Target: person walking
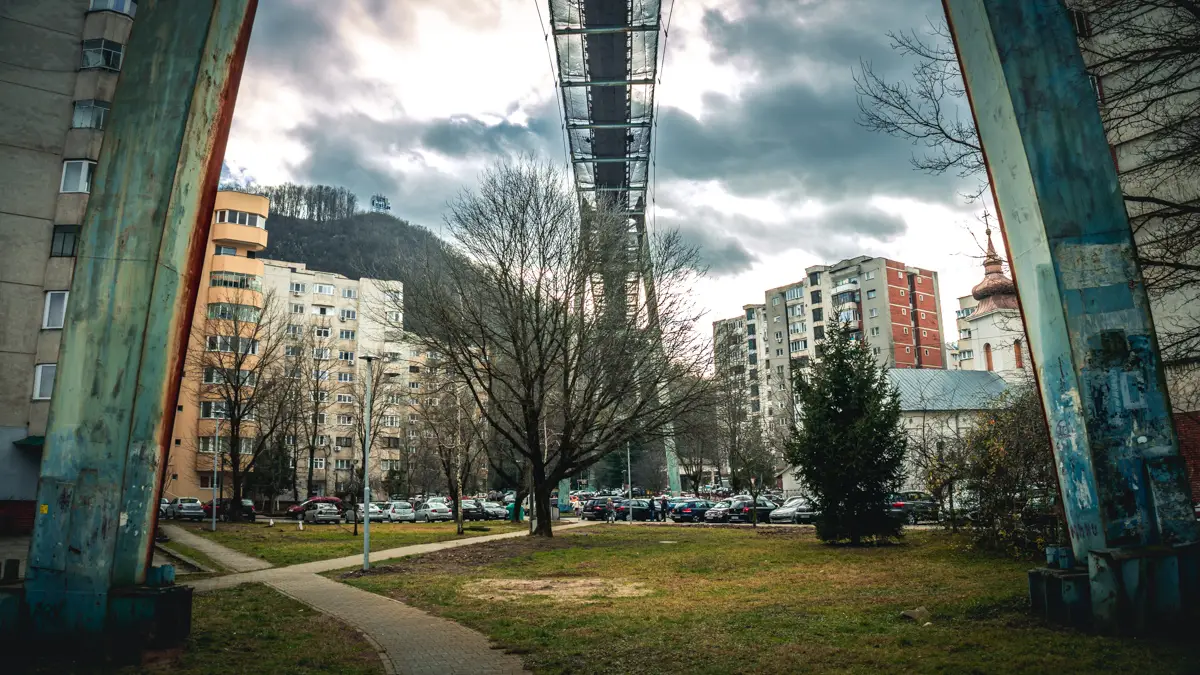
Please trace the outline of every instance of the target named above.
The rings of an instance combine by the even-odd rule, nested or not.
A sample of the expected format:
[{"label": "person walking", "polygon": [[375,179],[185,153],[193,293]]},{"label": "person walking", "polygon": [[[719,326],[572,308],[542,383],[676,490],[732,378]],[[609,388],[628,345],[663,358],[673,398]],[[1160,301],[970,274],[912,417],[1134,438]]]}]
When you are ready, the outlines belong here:
[{"label": "person walking", "polygon": [[609,524],[613,524],[615,521],[615,512],[612,499],[610,496],[606,501],[606,520]]},{"label": "person walking", "polygon": [[669,503],[666,495],[664,494],[661,498],[661,505],[660,514],[662,522],[666,522],[666,515],[669,507]]}]

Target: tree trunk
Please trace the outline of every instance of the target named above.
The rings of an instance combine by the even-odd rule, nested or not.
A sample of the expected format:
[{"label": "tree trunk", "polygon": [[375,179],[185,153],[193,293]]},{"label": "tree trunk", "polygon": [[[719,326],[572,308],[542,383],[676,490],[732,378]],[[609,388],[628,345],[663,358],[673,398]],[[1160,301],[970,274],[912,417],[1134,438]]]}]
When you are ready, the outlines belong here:
[{"label": "tree trunk", "polygon": [[311,443],[309,445],[308,456],[307,475],[305,499],[310,498],[313,494],[313,485],[315,450]]},{"label": "tree trunk", "polygon": [[545,537],[552,537],[552,525],[550,507],[550,487],[548,482],[543,480],[540,485],[535,483],[535,491],[533,509],[537,519],[534,535]]},{"label": "tree trunk", "polygon": [[521,504],[527,493],[523,491],[523,487],[518,487],[514,495],[514,507],[512,512],[511,521],[513,523],[519,523],[523,521],[520,516],[521,512]]},{"label": "tree trunk", "polygon": [[[240,504],[241,500],[240,433],[240,423],[232,425],[233,432],[230,437],[230,446],[229,453],[231,468],[231,494],[225,514],[225,518],[230,522],[239,522],[241,518]],[[219,438],[216,444],[219,456]],[[213,509],[218,508],[214,502]]]}]

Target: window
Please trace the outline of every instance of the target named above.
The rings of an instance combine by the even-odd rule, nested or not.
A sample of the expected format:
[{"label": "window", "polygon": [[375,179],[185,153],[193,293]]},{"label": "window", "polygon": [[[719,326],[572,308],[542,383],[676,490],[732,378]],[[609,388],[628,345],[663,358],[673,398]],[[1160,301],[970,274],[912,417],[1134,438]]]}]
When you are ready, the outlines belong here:
[{"label": "window", "polygon": [[781,323],[782,321],[782,317],[781,315],[777,315],[773,317],[773,321],[776,323]]},{"label": "window", "polygon": [[817,304],[821,303],[821,290],[815,290],[810,292],[810,304]]},{"label": "window", "polygon": [[74,101],[74,113],[72,119],[72,128],[86,128],[100,130],[104,128],[105,119],[110,108],[109,103],[92,99]]},{"label": "window", "polygon": [[56,373],[56,364],[37,364],[35,367],[35,372],[33,394],[32,398],[35,400],[47,400],[51,398],[54,385],[54,380]]},{"label": "window", "polygon": [[399,323],[401,320],[401,311],[387,311],[386,314],[386,320],[390,323]]},{"label": "window", "polygon": [[747,344],[748,350],[752,353],[757,352],[757,344],[756,339],[748,339]]},{"label": "window", "polygon": [[906,293],[906,291],[902,289],[899,292],[900,297],[905,297]]},{"label": "window", "polygon": [[63,162],[63,169],[60,187],[60,193],[90,193],[91,185],[96,162],[89,160],[68,160]]},{"label": "window", "polygon": [[984,344],[983,348],[986,368],[987,371],[993,371],[993,363],[991,345],[989,344]]},{"label": "window", "polygon": [[354,403],[354,396],[347,394],[338,394],[336,398],[338,403]]},{"label": "window", "polygon": [[752,397],[756,397],[760,396],[759,384],[751,384],[749,388],[749,395]]},{"label": "window", "polygon": [[329,338],[331,334],[331,329],[328,327],[315,327],[314,330],[314,337],[321,338]]},{"label": "window", "polygon": [[289,286],[289,290],[293,293],[303,293],[307,290],[305,284],[297,282],[290,282]]},{"label": "window", "polygon": [[82,47],[81,69],[90,69],[95,68],[113,70],[120,70],[122,61],[123,45],[113,41],[102,39],[83,40]]},{"label": "window", "polygon": [[[383,447],[391,449],[396,449],[400,448],[400,437],[383,437]],[[384,466],[385,470],[398,470],[400,467],[399,460],[382,460],[386,464],[391,464],[388,466]]]},{"label": "window", "polygon": [[788,333],[805,333],[805,326],[804,322],[793,322],[788,325]]},{"label": "window", "polygon": [[316,392],[311,392],[310,397],[313,402],[324,402],[328,400],[328,392],[324,391],[314,391]]},{"label": "window", "polygon": [[65,313],[69,292],[67,291],[49,291],[45,295],[42,329],[59,329],[63,328],[65,320]]},{"label": "window", "polygon": [[53,231],[51,253],[51,257],[71,257],[75,255],[76,249],[78,230],[78,225],[55,225]]},{"label": "window", "polygon": [[814,272],[809,274],[809,285],[816,285],[820,283],[820,272]]},{"label": "window", "polygon": [[779,331],[775,331],[775,340],[780,343],[783,339],[783,332]]},{"label": "window", "polygon": [[973,350],[963,350],[958,353],[958,359],[960,360],[973,359]]},{"label": "window", "polygon": [[216,223],[230,223],[250,226],[265,229],[265,218],[257,214],[233,210],[218,210],[215,214]]},{"label": "window", "polygon": [[755,320],[756,316],[755,310],[752,308],[746,310],[746,320],[751,321]]},{"label": "window", "polygon": [[873,308],[869,310],[869,315],[872,319],[878,316],[878,309],[874,308]]},{"label": "window", "polygon": [[340,309],[340,319],[344,321],[347,320],[356,320],[357,316],[356,310],[348,309]]},{"label": "window", "polygon": [[415,429],[409,429],[407,433],[408,437],[411,438],[415,438],[419,435]]},{"label": "window", "polygon": [[[317,421],[319,425],[325,425],[327,422],[327,414],[322,412],[317,414]],[[320,445],[324,445],[328,442],[325,436],[318,436]]]},{"label": "window", "polygon": [[823,321],[823,308],[814,308],[812,311],[812,322],[818,322]]},{"label": "window", "polygon": [[352,467],[352,461],[348,459],[336,459],[335,462],[335,470],[350,470]]},{"label": "window", "polygon": [[917,284],[921,284],[922,282],[922,278],[918,275],[916,278],[916,282]]},{"label": "window", "polygon": [[[312,460],[312,468],[316,469],[325,470],[325,457],[314,457]],[[324,440],[324,436],[318,436],[318,445],[324,445],[325,443],[320,441]]]},{"label": "window", "polygon": [[338,382],[349,383],[354,382],[354,373],[340,372],[338,374]]},{"label": "window", "polygon": [[345,362],[352,364],[355,360],[355,356],[354,352],[350,351],[339,351],[339,360]]},{"label": "window", "polygon": [[1089,17],[1085,11],[1073,9],[1068,11],[1078,37],[1091,37],[1093,33]]},{"label": "window", "polygon": [[924,349],[924,356],[929,356],[929,351],[926,347],[926,349]]},{"label": "window", "polygon": [[321,381],[327,381],[329,377],[329,370],[312,370],[312,376],[314,380]]},{"label": "window", "polygon": [[905,308],[901,308],[901,314],[907,316],[907,309]]},{"label": "window", "polygon": [[1014,355],[1016,368],[1020,369],[1023,368],[1023,357],[1021,341],[1017,339],[1014,343]]},{"label": "window", "polygon": [[210,275],[210,286],[215,287],[222,287],[254,290],[261,291],[261,278],[257,276],[234,272],[218,271],[213,271]]},{"label": "window", "polygon": [[416,423],[418,420],[418,415],[414,413],[410,413],[408,416],[408,421],[411,423]]},{"label": "window", "polygon": [[200,417],[204,419],[225,419],[228,417],[226,409],[226,401],[203,401],[201,404],[201,413]]},{"label": "window", "polygon": [[348,340],[353,340],[356,338],[356,334],[354,330],[350,329],[341,329],[339,332],[339,339]]},{"label": "window", "polygon": [[910,330],[908,327],[904,327],[903,330],[903,334],[907,335],[910,334]]},{"label": "window", "polygon": [[801,351],[807,349],[807,340],[792,340],[789,344],[790,351]]},{"label": "window", "polygon": [[331,358],[331,349],[327,348],[314,348],[312,351],[313,358],[316,360],[327,360]]},{"label": "window", "polygon": [[870,335],[873,336],[879,336],[881,331],[879,327],[872,327],[870,330]]},{"label": "window", "polygon": [[212,475],[208,473],[201,473],[199,477],[199,487],[202,489],[206,489],[210,490],[213,489],[212,479]]},{"label": "window", "polygon": [[325,284],[314,284],[314,293],[325,295],[335,295],[335,288],[333,285]]},{"label": "window", "polygon": [[328,306],[314,305],[312,308],[312,314],[322,316],[331,316],[333,313],[333,307]]},{"label": "window", "polygon": [[898,270],[897,273],[897,278],[902,279],[904,278],[904,276],[902,272]]},{"label": "window", "polygon": [[869,289],[866,293],[866,298],[869,299],[873,299],[877,297],[877,291],[873,289]]},{"label": "window", "polygon": [[780,298],[775,296],[772,300],[772,306],[778,306],[780,303]]},{"label": "window", "polygon": [[875,272],[873,271],[869,271],[865,273],[864,279],[867,280],[871,280],[875,279]]},{"label": "window", "polygon": [[787,301],[797,300],[803,298],[804,286],[796,286],[786,290],[785,297]]},{"label": "window", "polygon": [[1101,79],[1095,75],[1089,73],[1088,78],[1092,87],[1098,103],[1102,105],[1105,101],[1105,98],[1103,84]]},{"label": "window", "polygon": [[215,255],[237,256],[238,254],[236,248],[227,246],[217,245],[215,248]]},{"label": "window", "polygon": [[760,402],[757,400],[751,400],[751,412],[759,412],[761,408]]},{"label": "window", "polygon": [[240,338],[236,336],[207,336],[207,351],[248,354],[257,354],[258,350],[258,341],[250,338]]},{"label": "window", "polygon": [[290,310],[292,314],[303,314],[305,311],[305,305],[298,303],[290,303]]},{"label": "window", "polygon": [[420,366],[418,365],[410,365],[408,368],[408,372],[413,373],[420,373]]},{"label": "window", "polygon": [[[301,332],[301,326],[297,324],[288,324],[286,330],[287,337],[299,337]],[[299,356],[299,347],[295,348],[295,353],[290,353],[287,355]]]},{"label": "window", "polygon": [[905,353],[911,353],[912,349],[910,346],[906,346],[905,349]]},{"label": "window", "polygon": [[756,325],[752,324],[747,325],[747,330],[746,335],[751,336],[756,335]]},{"label": "window", "polygon": [[337,424],[341,426],[348,426],[354,423],[352,415],[342,414],[336,415]]},{"label": "window", "polygon": [[[227,380],[226,370],[210,367],[204,369],[203,382],[206,384],[225,384]],[[242,386],[253,387],[256,383],[256,375],[253,371],[239,370],[234,383]]]},{"label": "window", "polygon": [[89,11],[96,11],[109,10],[125,14],[131,17],[135,16],[137,4],[135,0],[91,0]]},{"label": "window", "polygon": [[824,337],[824,326],[815,326],[813,332],[813,336],[815,340],[822,340]]},{"label": "window", "polygon": [[350,288],[343,288],[341,295],[343,298],[350,299],[354,299],[358,297],[356,289]]},{"label": "window", "polygon": [[410,389],[419,389],[421,385],[420,386],[420,382],[410,381],[408,385]]},{"label": "window", "polygon": [[922,311],[921,313],[920,311],[920,319],[925,319],[926,317],[926,313]]},{"label": "window", "polygon": [[235,320],[249,322],[257,322],[260,317],[261,310],[253,306],[249,305],[226,303],[210,303],[208,306],[208,319]]}]

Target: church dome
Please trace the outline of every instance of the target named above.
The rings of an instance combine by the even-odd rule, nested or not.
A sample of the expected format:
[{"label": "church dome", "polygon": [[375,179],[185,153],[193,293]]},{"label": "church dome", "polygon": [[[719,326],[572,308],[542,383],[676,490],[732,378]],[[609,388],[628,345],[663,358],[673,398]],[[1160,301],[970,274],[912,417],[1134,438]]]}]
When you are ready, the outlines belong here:
[{"label": "church dome", "polygon": [[1019,306],[1014,282],[1004,275],[1002,261],[996,252],[992,241],[990,227],[986,231],[988,243],[983,265],[985,272],[984,279],[972,289],[972,295],[979,303],[976,310],[976,315],[981,315],[988,312],[1001,309],[1018,310]]}]

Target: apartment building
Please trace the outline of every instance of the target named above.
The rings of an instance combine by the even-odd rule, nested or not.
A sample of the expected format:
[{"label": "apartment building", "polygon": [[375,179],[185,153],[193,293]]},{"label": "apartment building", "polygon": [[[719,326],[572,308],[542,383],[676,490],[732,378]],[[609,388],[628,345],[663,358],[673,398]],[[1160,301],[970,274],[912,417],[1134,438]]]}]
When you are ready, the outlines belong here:
[{"label": "apartment building", "polygon": [[[304,263],[264,260],[256,255],[267,247],[268,198],[234,191],[219,191],[194,319],[193,336],[178,405],[164,491],[165,497],[211,497],[215,463],[219,462],[215,480],[220,489],[228,484],[228,428],[219,431],[227,399],[218,380],[227,376],[205,366],[213,353],[233,353],[245,346],[245,368],[259,376],[267,369],[254,361],[262,342],[278,340],[273,366],[319,382],[299,389],[306,398],[293,415],[318,419],[313,457],[313,491],[319,495],[343,492],[361,466],[366,367],[365,354],[395,361],[402,356],[402,288],[399,282],[369,279],[353,280],[339,274],[309,270]],[[381,378],[375,389],[371,471],[373,485],[378,483],[393,459],[380,449],[399,449],[400,434],[388,431],[400,425],[400,409],[405,402],[392,378]],[[308,438],[299,419],[279,426],[300,484],[299,493],[308,496]],[[264,311],[271,316],[273,335],[264,333]],[[260,430],[250,427],[243,431],[249,438]],[[248,437],[242,445],[247,449],[252,442]]]},{"label": "apartment building", "polygon": [[8,0],[0,5],[0,44],[5,52],[0,62],[0,315],[5,318],[0,334],[0,440],[0,530],[31,528],[43,440],[55,377],[59,340],[74,269],[76,240],[90,192],[92,174],[103,140],[106,120],[136,9],[134,0]]}]

